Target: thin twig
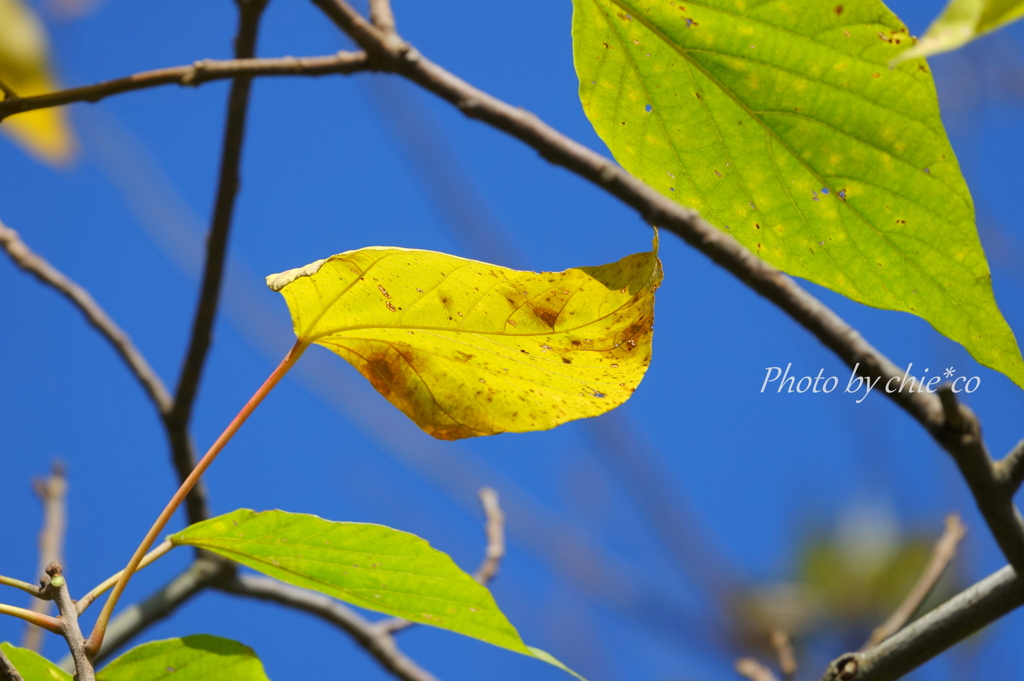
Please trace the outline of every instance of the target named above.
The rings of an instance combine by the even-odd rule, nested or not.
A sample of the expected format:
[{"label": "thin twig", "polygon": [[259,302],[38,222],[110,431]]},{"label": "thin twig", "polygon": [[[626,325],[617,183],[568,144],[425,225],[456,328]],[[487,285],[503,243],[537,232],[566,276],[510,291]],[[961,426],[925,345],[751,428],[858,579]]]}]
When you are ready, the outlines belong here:
[{"label": "thin twig", "polygon": [[[239,172],[252,79],[248,76],[238,76],[233,79],[229,95],[218,185],[213,215],[207,240],[205,265],[189,343],[171,410],[165,419],[180,480],[185,480],[195,464],[194,458],[187,460],[177,457],[182,450],[180,443],[188,438],[188,431],[192,410],[212,338],[212,331],[217,314],[229,235],[239,183]],[[234,45],[236,59],[248,59],[254,56],[260,17],[267,0],[248,0],[239,4],[239,23]],[[193,508],[200,504],[201,492],[194,499],[190,496],[187,502],[190,518],[194,515]]]},{"label": "thin twig", "polygon": [[43,94],[0,101],[0,120],[17,113],[81,102],[96,102],[110,96],[132,91],[167,85],[198,86],[207,82],[245,76],[316,76],[353,73],[368,68],[365,53],[341,51],[333,55],[219,60],[205,59],[186,65],[151,70],[93,84]]},{"label": "thin twig", "polygon": [[0,647],[0,681],[24,681],[24,679],[7,657]]},{"label": "thin twig", "polygon": [[28,609],[0,603],[0,615],[9,615],[32,623],[52,633],[60,633],[58,619],[48,615],[44,615]]},{"label": "thin twig", "polygon": [[75,667],[75,681],[96,681],[92,661],[86,651],[85,642],[79,625],[77,611],[66,581],[62,574],[62,566],[58,563],[51,563],[46,569],[46,575],[43,581],[43,590],[56,602],[60,615],[60,633],[65,639],[70,651]]},{"label": "thin twig", "polygon": [[13,587],[35,596],[39,595],[39,586],[13,578],[7,577],[0,575],[0,585]]},{"label": "thin twig", "polygon": [[[194,446],[186,432],[172,430],[166,426],[174,402],[164,383],[129,337],[90,295],[86,290],[61,272],[27,246],[16,231],[0,223],[0,245],[16,265],[33,275],[41,282],[55,289],[71,302],[85,316],[87,321],[109,342],[147,394],[165,425],[170,443],[173,462],[182,480],[195,464]],[[204,489],[200,486],[189,499],[188,516],[190,523],[198,522],[209,517]]]},{"label": "thin twig", "polygon": [[393,12],[391,7],[390,0],[370,0],[369,5],[369,12],[372,23],[379,29],[386,33],[393,33],[395,30],[395,21]]},{"label": "thin twig", "polygon": [[780,669],[784,677],[785,681],[792,681],[797,671],[798,666],[795,654],[788,634],[784,631],[780,630],[775,630],[770,637],[770,643],[775,650]]},{"label": "thin twig", "polygon": [[944,531],[935,544],[929,561],[919,579],[901,603],[885,622],[874,630],[860,650],[864,651],[876,645],[903,628],[919,609],[938,582],[955,556],[958,547],[966,532],[966,528],[957,514],[951,514],[946,518]]},{"label": "thin twig", "polygon": [[407,681],[437,681],[433,675],[421,668],[401,651],[390,634],[380,629],[343,604],[324,595],[291,586],[269,578],[239,573],[235,578],[215,586],[227,592],[274,602],[296,609],[303,610],[339,627],[347,633],[362,647],[379,661],[384,667],[398,678]]},{"label": "thin twig", "polygon": [[[79,616],[101,595],[114,586],[120,578],[124,570],[122,570],[108,578],[80,599],[78,599],[76,609]],[[169,540],[166,540],[159,545],[148,553],[147,553],[139,564],[137,570],[141,570],[151,564],[175,547]]]},{"label": "thin twig", "polygon": [[[43,521],[38,540],[40,564],[39,574],[43,574],[51,563],[63,564],[63,549],[67,518],[66,501],[68,486],[63,466],[56,462],[52,465],[51,474],[48,478],[35,480],[33,487],[43,506]],[[42,648],[43,638],[41,629],[29,623],[23,636],[22,647],[38,653]],[[49,614],[51,601],[35,598],[31,605],[31,609],[45,615]]]},{"label": "thin twig", "polygon": [[738,674],[751,681],[778,681],[776,676],[769,669],[753,658],[740,658],[735,663],[735,669]]},{"label": "thin twig", "polygon": [[172,402],[170,394],[159,377],[133,343],[130,338],[109,316],[87,291],[54,267],[42,257],[32,251],[22,240],[17,232],[0,222],[0,246],[17,266],[36,277],[39,281],[55,289],[71,302],[85,317],[88,322],[111,344],[146,392],[161,414],[169,410]]},{"label": "thin twig", "polygon": [[[489,487],[483,487],[478,492],[478,497],[485,515],[485,533],[487,540],[484,559],[472,576],[477,582],[485,586],[495,577],[505,554],[505,515],[500,506],[497,492]],[[399,617],[389,617],[375,622],[373,627],[383,634],[394,634],[414,626],[415,622]]]},{"label": "thin twig", "polygon": [[1000,618],[1024,603],[1024,580],[1019,579],[1011,566],[1006,566],[914,621],[874,647],[864,652],[844,654],[834,661],[822,677],[822,681],[895,681],[948,648]]}]

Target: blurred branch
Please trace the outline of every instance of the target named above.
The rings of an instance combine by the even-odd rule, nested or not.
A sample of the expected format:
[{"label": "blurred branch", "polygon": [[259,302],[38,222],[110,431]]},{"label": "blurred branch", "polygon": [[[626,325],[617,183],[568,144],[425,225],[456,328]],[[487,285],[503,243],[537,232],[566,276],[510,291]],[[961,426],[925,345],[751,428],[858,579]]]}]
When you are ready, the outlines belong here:
[{"label": "blurred branch", "polygon": [[1022,439],[1004,458],[995,464],[997,475],[1003,482],[1006,487],[1009,494],[1015,494],[1024,480],[1024,439]]},{"label": "blurred branch", "polygon": [[198,86],[206,82],[240,77],[271,76],[315,76],[352,73],[368,68],[365,53],[341,51],[333,55],[304,57],[248,58],[225,60],[203,59],[192,64],[146,71],[94,84],[27,97],[9,96],[0,102],[0,120],[17,113],[81,102],[96,102],[113,95],[165,85]]},{"label": "blurred branch", "polygon": [[900,630],[876,646],[866,651],[846,654],[833,661],[822,677],[822,681],[894,681],[985,626],[997,620],[1024,603],[1024,581],[1017,577],[1012,566],[1007,566],[982,580]]},{"label": "blurred branch", "polygon": [[372,23],[384,33],[393,33],[395,30],[395,21],[392,9],[390,4],[390,0],[369,0],[369,12]]},{"label": "blurred branch", "polygon": [[735,663],[735,669],[738,674],[751,681],[778,681],[776,676],[766,667],[756,660],[752,658],[740,658]]},{"label": "blurred branch", "polygon": [[796,657],[789,637],[787,633],[781,630],[775,630],[770,637],[770,642],[776,653],[780,669],[786,681],[792,681],[798,668]]},{"label": "blurred branch", "polygon": [[951,514],[946,518],[944,532],[936,542],[931,557],[922,574],[903,601],[883,624],[876,628],[862,647],[862,651],[870,649],[903,628],[919,609],[938,582],[955,556],[958,547],[966,532],[966,528],[957,514]]},{"label": "blurred branch", "polygon": [[437,681],[435,677],[421,668],[399,650],[391,634],[379,628],[343,604],[324,595],[288,585],[273,579],[246,574],[240,574],[232,579],[216,586],[221,590],[235,594],[274,602],[312,614],[344,630],[362,647],[377,659],[385,669],[404,681]]},{"label": "blurred branch", "polygon": [[[206,257],[199,297],[194,316],[191,335],[172,407],[165,420],[180,481],[184,482],[197,463],[194,454],[182,446],[188,439],[188,431],[192,410],[212,339],[212,331],[217,314],[228,241],[239,183],[239,172],[252,79],[247,76],[234,77],[229,95],[218,185],[213,215],[206,245]],[[253,58],[260,18],[268,0],[240,0],[238,32],[234,43],[236,59]],[[186,506],[189,522],[194,523],[208,517],[205,501],[205,487],[199,483],[187,497]]]},{"label": "blurred branch", "polygon": [[0,649],[0,681],[24,681],[23,678],[4,653],[2,649]]},{"label": "blurred branch", "polygon": [[[485,587],[497,574],[501,561],[505,554],[505,516],[500,506],[497,491],[488,487],[482,487],[477,494],[485,515],[485,531],[487,542],[484,560],[473,575],[474,579]],[[394,617],[378,621],[371,626],[383,634],[395,634],[416,624],[404,618]]]},{"label": "blurred branch", "polygon": [[[68,486],[63,466],[59,462],[52,463],[51,475],[47,478],[34,480],[33,487],[43,506],[43,522],[38,541],[39,545],[39,570],[37,574],[43,574],[51,563],[63,564],[63,549],[67,520],[66,498]],[[43,630],[32,624],[28,624],[22,639],[22,647],[38,653],[42,650]],[[47,616],[50,612],[51,601],[35,597],[29,609]]]},{"label": "blurred branch", "polygon": [[4,93],[4,98],[1,102],[6,102],[18,99],[17,93],[0,78],[0,92]]}]

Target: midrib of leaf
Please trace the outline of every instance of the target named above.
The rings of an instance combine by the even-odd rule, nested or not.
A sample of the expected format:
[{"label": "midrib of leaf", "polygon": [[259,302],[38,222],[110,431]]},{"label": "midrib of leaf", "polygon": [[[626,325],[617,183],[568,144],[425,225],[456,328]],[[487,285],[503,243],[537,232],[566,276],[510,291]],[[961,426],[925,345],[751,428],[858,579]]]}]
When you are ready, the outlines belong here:
[{"label": "midrib of leaf", "polygon": [[[698,62],[688,55],[689,50],[685,49],[674,40],[665,35],[662,31],[652,24],[639,12],[625,4],[620,0],[602,0],[612,4],[624,11],[629,13],[631,17],[660,39],[690,65],[697,69],[721,91],[747,114],[749,118],[757,122],[765,131],[773,139],[794,159],[819,182],[828,187],[830,183],[787,144],[779,135],[730,89],[726,87],[705,68]],[[932,276],[919,265],[911,260],[903,251],[890,241],[887,233],[882,230],[846,201],[842,203],[863,223],[878,235],[904,263],[904,266],[911,265],[926,278],[941,295],[958,309],[974,330],[981,330],[974,319],[974,315],[970,314],[955,298],[951,297],[946,288],[939,285]],[[709,11],[761,24],[786,33],[798,38],[807,40],[822,48],[835,52],[839,51],[818,41],[809,36],[805,36],[784,28],[743,15],[737,14],[699,3],[690,3],[695,6],[699,6]],[[884,107],[880,104],[864,97],[859,93],[849,93],[829,83],[823,82],[803,74],[793,74],[809,80],[855,96],[892,114],[903,117],[923,125],[930,130],[934,130],[924,121],[904,115],[900,112]],[[913,168],[914,166],[900,157],[893,154],[870,143],[864,141],[850,134],[845,134],[849,138],[855,140],[891,156]],[[620,46],[623,46],[622,39],[614,23],[600,5],[601,0],[591,0],[602,13],[615,34],[619,37]],[[647,92],[643,79],[638,72],[638,66],[628,48],[622,50],[625,57],[637,74],[642,87]],[[699,51],[724,57],[738,59],[745,59],[735,55],[703,49]],[[788,70],[765,62],[751,59],[749,60],[762,66],[792,73]],[[920,206],[925,207],[913,199],[886,189],[889,194],[894,194],[905,200]],[[870,263],[858,247],[857,252],[870,271],[875,272]],[[748,198],[751,198],[749,191],[740,176],[741,184]],[[679,157],[673,140],[672,147],[676,154],[681,166],[686,167]],[[790,201],[795,200],[787,186],[783,183]],[[718,132],[718,127],[714,117],[709,114],[707,115]],[[808,230],[815,233],[808,222],[804,218],[803,223]],[[940,180],[945,187],[958,196],[958,192],[953,192],[944,180]],[[840,52],[846,58],[855,59],[852,55]],[[888,31],[892,29],[881,24],[876,24]],[[944,218],[938,218],[947,224],[953,224]],[[808,116],[809,120],[814,120],[820,124],[821,122],[814,118]],[[707,105],[704,101],[703,106],[707,113]],[[848,178],[859,182],[863,181],[856,178]],[[736,173],[740,175],[740,171],[733,166]],[[773,165],[776,165],[776,172],[780,172],[777,167],[773,158]],[[882,281],[879,273],[874,274]],[[803,220],[803,213],[799,211],[798,212]],[[842,214],[842,206],[837,213]],[[888,287],[883,283],[883,287],[889,291]],[[718,137],[721,143],[721,132]],[[727,154],[728,150],[722,142]],[[666,132],[666,138],[671,139]],[[650,113],[656,113],[655,109]],[[864,184],[871,184],[869,181]],[[760,215],[760,210],[756,209]],[[828,252],[827,248],[823,249]]]}]

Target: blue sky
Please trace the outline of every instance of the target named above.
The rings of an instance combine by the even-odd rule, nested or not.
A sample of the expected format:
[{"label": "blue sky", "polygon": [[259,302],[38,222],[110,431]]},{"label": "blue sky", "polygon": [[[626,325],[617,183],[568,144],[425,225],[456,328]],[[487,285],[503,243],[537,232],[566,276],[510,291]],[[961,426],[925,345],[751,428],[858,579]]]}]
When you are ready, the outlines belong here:
[{"label": "blue sky", "polygon": [[[630,404],[596,424],[576,423],[548,432],[442,444],[419,432],[336,357],[315,347],[240,432],[207,476],[213,511],[278,508],[336,519],[382,523],[418,534],[472,570],[485,544],[474,492],[484,483],[498,489],[509,517],[510,546],[493,593],[528,643],[547,649],[591,679],[725,679],[737,650],[709,641],[708,585],[694,573],[734,574],[754,585],[792,580],[799,548],[811,533],[837,534],[850,517],[873,517],[901,532],[936,536],[946,512],[961,512],[970,530],[959,563],[964,584],[1004,564],[950,460],[917,424],[878,394],[857,405],[849,395],[760,394],[766,367],[793,364],[793,373],[848,378],[850,371],[805,331],[675,236],[664,234],[661,253],[667,278],[658,292],[654,361]],[[394,77],[358,75],[312,79],[263,79],[254,86],[224,308],[195,412],[193,433],[201,449],[211,442],[289,348],[291,328],[283,301],[263,286],[261,277],[361,246],[386,245],[433,249],[540,271],[603,263],[649,248],[651,231],[631,210],[522,145]],[[198,88],[161,88],[71,107],[82,152],[72,169],[51,171],[0,139],[0,219],[92,294],[130,334],[168,384],[176,382],[196,295],[197,269],[215,186],[227,85],[215,82]],[[65,301],[0,258],[0,426],[2,574],[32,578],[40,512],[28,484],[57,456],[67,463],[71,483],[67,577],[80,593],[121,567],[175,486],[157,414],[114,354]],[[426,55],[478,87],[526,108],[587,146],[608,153],[581,111],[571,56],[571,3],[534,0],[508,4],[394,1],[400,31]],[[999,304],[1012,328],[1024,333],[1024,243],[1019,216],[1019,159],[1024,156],[1022,29],[1015,27],[932,62],[947,126],[974,197]],[[75,86],[150,68],[230,56],[235,16],[232,2],[141,3],[107,0],[75,22],[47,17],[62,81]],[[257,650],[272,678],[389,678],[341,633],[304,615],[209,592],[145,634],[151,639],[205,632],[235,638]],[[867,308],[810,287],[895,362],[982,378],[980,388],[965,400],[981,417],[992,452],[1000,456],[1022,436],[1024,394],[1006,378],[983,367],[917,317]],[[455,635],[422,627],[401,635],[401,647],[441,679],[567,679],[554,668]],[[1008,678],[1024,674],[1019,612],[921,670],[921,679]],[[257,48],[261,56],[326,54],[349,45],[309,2],[271,0]],[[188,562],[175,552],[134,580],[124,602],[142,598]],[[805,672],[813,678],[851,643],[839,636],[804,649]],[[904,1],[890,5],[920,35],[941,3]],[[0,639],[20,641],[21,622],[3,619]],[[64,643],[54,637],[44,652],[58,658]],[[678,539],[675,549],[665,547],[658,526]]]}]

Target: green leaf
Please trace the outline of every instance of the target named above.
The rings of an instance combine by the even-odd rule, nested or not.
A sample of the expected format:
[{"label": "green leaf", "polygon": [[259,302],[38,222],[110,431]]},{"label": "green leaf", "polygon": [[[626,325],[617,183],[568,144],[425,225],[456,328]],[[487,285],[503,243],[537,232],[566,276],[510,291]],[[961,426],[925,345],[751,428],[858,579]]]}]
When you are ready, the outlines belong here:
[{"label": "green leaf", "polygon": [[429,543],[414,535],[379,525],[328,521],[315,516],[277,511],[256,512],[242,509],[191,526],[169,538],[173,544],[204,548],[294,586],[314,590],[357,606],[463,634],[550,663],[576,675],[548,654],[527,646],[499,608],[489,590],[457,566],[448,555],[430,547]]},{"label": "green leaf", "polygon": [[176,681],[268,681],[261,662],[252,650],[238,642],[209,635],[195,635],[147,643],[134,648],[114,660],[97,673],[97,681],[155,681],[166,678],[172,678]]},{"label": "green leaf", "polygon": [[[49,43],[44,26],[29,5],[19,0],[0,0],[0,79],[20,96],[28,96],[56,90],[56,85],[49,63]],[[68,124],[64,108],[49,108],[13,115],[0,122],[0,130],[41,160],[56,165],[66,165],[72,158],[76,148],[75,138]]]},{"label": "green leaf", "polygon": [[377,390],[427,432],[440,440],[548,429],[571,420],[603,414],[626,401],[638,386],[651,360],[654,292],[663,277],[656,250],[632,255],[610,265],[576,268],[557,273],[522,272],[436,252],[395,248],[366,248],[339,254],[298,269],[267,277],[268,286],[285,296],[299,340],[325,346],[355,366]]},{"label": "green leaf", "polygon": [[38,654],[30,650],[14,646],[7,642],[0,643],[0,648],[21,675],[24,681],[72,681],[72,676]]},{"label": "green leaf", "polygon": [[965,346],[975,358],[1024,386],[1024,360],[993,296],[988,266],[976,230],[972,200],[941,122],[933,80],[924,60],[913,60],[891,68],[888,64],[913,42],[903,24],[878,0],[782,0],[768,3],[743,0],[574,0],[573,38],[581,101],[596,130],[625,169],[671,198],[694,209],[774,266],[871,306],[908,312],[928,320],[938,331]]},{"label": "green leaf", "polygon": [[1021,18],[1024,14],[1024,0],[951,0],[942,13],[931,25],[915,46],[899,55],[897,61],[934,55],[954,50],[975,39]]}]

